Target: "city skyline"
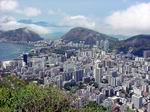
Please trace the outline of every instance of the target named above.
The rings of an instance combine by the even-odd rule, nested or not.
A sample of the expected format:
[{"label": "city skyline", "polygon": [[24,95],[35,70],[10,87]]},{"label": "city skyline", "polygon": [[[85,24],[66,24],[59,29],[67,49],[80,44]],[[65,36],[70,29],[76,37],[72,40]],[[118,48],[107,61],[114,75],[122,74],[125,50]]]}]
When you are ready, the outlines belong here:
[{"label": "city skyline", "polygon": [[150,0],[66,0],[0,0],[0,112],[150,112],[150,29]]}]

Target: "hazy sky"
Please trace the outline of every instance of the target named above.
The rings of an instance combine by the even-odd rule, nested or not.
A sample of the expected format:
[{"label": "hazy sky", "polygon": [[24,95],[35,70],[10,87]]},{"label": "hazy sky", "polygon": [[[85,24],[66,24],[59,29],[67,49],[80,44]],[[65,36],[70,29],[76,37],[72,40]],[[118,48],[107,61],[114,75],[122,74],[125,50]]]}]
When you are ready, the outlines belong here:
[{"label": "hazy sky", "polygon": [[[149,34],[150,32],[150,0],[0,0],[0,29],[3,30],[9,30],[22,27],[28,27],[33,30],[36,31],[41,34],[45,34],[55,32],[67,31],[71,28],[79,26],[84,27],[85,27],[96,30],[103,33],[114,34],[131,35],[144,33],[145,34]],[[37,24],[37,22],[42,22],[41,24]],[[22,20],[24,21],[19,21]]]}]

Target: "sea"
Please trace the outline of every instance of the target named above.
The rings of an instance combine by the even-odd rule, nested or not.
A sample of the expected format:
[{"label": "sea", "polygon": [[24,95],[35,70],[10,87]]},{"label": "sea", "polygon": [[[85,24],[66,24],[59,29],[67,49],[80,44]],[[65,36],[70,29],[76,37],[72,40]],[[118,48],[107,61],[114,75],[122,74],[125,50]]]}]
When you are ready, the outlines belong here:
[{"label": "sea", "polygon": [[23,53],[28,52],[35,47],[32,45],[27,44],[23,44],[9,43],[0,43],[0,61],[6,61],[14,59],[16,59],[23,54]]}]

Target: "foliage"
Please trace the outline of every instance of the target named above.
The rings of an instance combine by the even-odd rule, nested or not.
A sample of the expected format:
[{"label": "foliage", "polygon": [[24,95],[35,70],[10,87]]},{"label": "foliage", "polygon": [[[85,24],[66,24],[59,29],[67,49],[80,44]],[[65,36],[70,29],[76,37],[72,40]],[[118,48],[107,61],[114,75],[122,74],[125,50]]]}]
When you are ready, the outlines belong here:
[{"label": "foliage", "polygon": [[29,83],[31,84],[24,83],[24,81],[19,80],[17,77],[13,76],[5,78],[2,82],[1,80],[0,93],[0,111],[5,112],[9,112],[13,111],[14,112],[18,111],[31,112],[60,112],[67,109],[69,107],[70,101],[67,95],[61,91],[54,87],[48,86],[50,87],[42,87],[35,84]]},{"label": "foliage", "polygon": [[97,102],[89,102],[88,106],[87,104],[82,110],[81,108],[81,112],[107,112],[107,111],[104,107],[100,106],[97,104],[95,103]]},{"label": "foliage", "polygon": [[67,94],[61,90],[58,89],[58,88],[51,86],[44,87],[36,84],[26,82],[21,80],[15,76],[11,76],[4,78],[0,83],[0,112],[105,112],[105,108],[99,106],[94,102],[89,103],[89,104],[81,109],[77,109],[73,108],[70,106],[72,97],[71,98],[71,94]]}]

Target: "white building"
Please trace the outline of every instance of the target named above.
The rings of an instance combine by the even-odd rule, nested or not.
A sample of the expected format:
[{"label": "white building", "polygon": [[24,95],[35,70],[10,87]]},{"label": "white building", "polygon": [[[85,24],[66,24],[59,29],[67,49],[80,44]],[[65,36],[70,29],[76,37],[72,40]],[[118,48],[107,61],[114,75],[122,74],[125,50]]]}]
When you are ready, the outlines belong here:
[{"label": "white building", "polygon": [[103,73],[103,69],[101,68],[100,67],[100,60],[98,60],[95,62],[94,69],[94,75],[95,81],[99,84],[101,81]]},{"label": "white building", "polygon": [[134,106],[134,108],[139,109],[142,107],[142,96],[134,94],[133,96],[132,94],[132,102]]}]

